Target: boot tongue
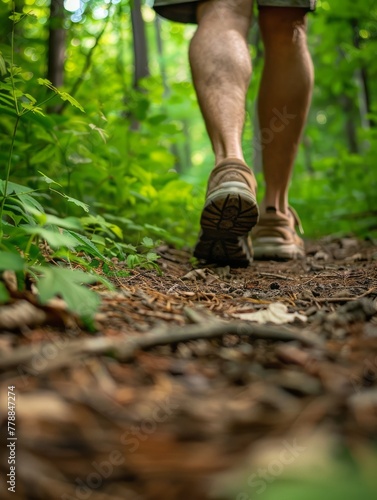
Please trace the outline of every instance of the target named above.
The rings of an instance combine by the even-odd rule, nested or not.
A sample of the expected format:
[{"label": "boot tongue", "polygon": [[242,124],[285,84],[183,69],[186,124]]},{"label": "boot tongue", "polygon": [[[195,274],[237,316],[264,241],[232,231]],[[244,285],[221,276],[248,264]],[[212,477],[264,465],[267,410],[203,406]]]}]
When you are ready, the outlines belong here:
[{"label": "boot tongue", "polygon": [[277,211],[275,207],[270,206],[266,208],[266,213],[276,213]]}]

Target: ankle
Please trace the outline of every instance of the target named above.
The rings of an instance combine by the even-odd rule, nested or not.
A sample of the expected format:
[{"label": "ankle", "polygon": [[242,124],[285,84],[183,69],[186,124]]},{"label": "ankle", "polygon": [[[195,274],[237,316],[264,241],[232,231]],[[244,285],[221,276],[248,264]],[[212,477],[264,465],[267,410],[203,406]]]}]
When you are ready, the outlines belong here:
[{"label": "ankle", "polygon": [[243,157],[237,156],[228,156],[220,159],[216,159],[215,168],[217,168],[225,166],[233,166],[237,167],[238,166],[250,168],[246,163]]},{"label": "ankle", "polygon": [[278,193],[275,195],[270,195],[266,193],[264,198],[260,205],[262,211],[266,211],[267,209],[272,208],[281,213],[287,215],[289,211],[289,208],[288,201],[285,197],[281,197]]}]

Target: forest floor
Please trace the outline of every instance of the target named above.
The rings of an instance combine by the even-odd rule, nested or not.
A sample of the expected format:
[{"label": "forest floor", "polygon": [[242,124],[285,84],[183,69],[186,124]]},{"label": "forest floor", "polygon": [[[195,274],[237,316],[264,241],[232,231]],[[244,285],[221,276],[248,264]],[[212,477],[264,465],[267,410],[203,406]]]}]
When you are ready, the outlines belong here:
[{"label": "forest floor", "polygon": [[[16,393],[16,493],[6,492],[5,479],[11,466],[3,460],[12,452],[2,441],[1,498],[19,499],[164,500],[190,499],[247,500],[258,497],[275,500],[376,499],[377,441],[377,245],[351,238],[330,238],[307,244],[307,259],[291,262],[254,262],[248,269],[206,268],[192,270],[189,252],[166,247],[159,248],[161,272],[134,269],[127,277],[114,279],[116,292],[101,290],[102,302],[94,333],[87,332],[63,307],[59,299],[48,308],[35,307],[24,297],[1,309],[0,321],[9,315],[14,321],[0,327],[0,377],[3,411],[7,391]],[[2,431],[6,432],[6,413],[1,411]]]}]

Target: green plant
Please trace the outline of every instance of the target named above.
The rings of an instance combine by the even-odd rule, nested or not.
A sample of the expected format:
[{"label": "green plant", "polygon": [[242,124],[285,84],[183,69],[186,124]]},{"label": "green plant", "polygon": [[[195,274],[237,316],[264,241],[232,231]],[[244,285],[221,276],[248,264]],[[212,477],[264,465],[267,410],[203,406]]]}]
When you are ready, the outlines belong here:
[{"label": "green plant", "polygon": [[[99,300],[97,295],[81,285],[100,281],[110,287],[109,283],[98,275],[46,264],[55,257],[54,250],[59,251],[61,256],[63,250],[67,259],[76,259],[76,250],[83,250],[86,254],[95,256],[104,261],[109,261],[86,236],[77,232],[82,230],[82,226],[78,218],[72,217],[63,218],[47,213],[37,198],[39,191],[10,181],[14,151],[18,128],[21,121],[27,115],[45,117],[41,107],[55,96],[67,101],[83,111],[81,105],[67,93],[59,91],[48,80],[40,79],[37,82],[53,92],[41,103],[28,93],[21,90],[20,86],[25,83],[21,69],[13,63],[15,25],[23,19],[24,15],[14,12],[11,17],[13,24],[11,39],[11,58],[9,62],[1,58],[0,70],[5,77],[0,84],[0,110],[14,118],[4,179],[0,179],[0,271],[11,270],[17,274],[19,287],[23,288],[26,273],[33,277],[37,285],[40,303],[45,304],[55,295],[61,295],[65,300],[69,309],[77,313],[88,323],[98,306]],[[66,202],[73,203],[88,212],[87,205],[55,189],[53,191],[65,198]],[[0,302],[9,301],[9,294],[4,284],[0,284]],[[42,179],[50,185],[58,184],[42,174]],[[48,244],[48,249],[40,243]]]}]

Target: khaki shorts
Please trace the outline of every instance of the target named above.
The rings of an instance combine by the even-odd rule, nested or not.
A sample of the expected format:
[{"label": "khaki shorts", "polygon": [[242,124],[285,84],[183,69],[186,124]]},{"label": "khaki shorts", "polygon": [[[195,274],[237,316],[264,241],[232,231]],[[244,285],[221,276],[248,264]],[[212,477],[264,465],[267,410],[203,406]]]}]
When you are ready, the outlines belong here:
[{"label": "khaki shorts", "polygon": [[[196,5],[198,2],[204,0],[155,0],[153,7],[158,14],[170,20],[178,22],[189,23],[196,23]],[[297,7],[304,8],[309,11],[314,11],[315,9],[316,0],[257,0],[258,7],[266,6]]]}]

